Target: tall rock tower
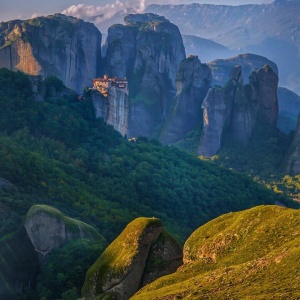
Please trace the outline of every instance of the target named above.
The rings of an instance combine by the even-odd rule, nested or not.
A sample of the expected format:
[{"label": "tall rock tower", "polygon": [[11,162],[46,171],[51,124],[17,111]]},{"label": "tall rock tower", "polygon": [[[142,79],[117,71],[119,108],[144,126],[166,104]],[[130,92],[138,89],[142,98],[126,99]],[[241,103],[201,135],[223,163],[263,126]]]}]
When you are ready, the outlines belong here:
[{"label": "tall rock tower", "polygon": [[185,57],[185,51],[181,35],[178,28],[163,17],[151,13],[147,14],[131,14],[124,18],[126,25],[114,25],[109,28],[107,40],[108,45],[105,72],[111,77],[115,77],[127,78],[129,83],[130,111],[127,136],[131,137],[141,135],[148,137],[157,137],[162,123],[166,118],[170,108],[174,100],[176,92],[176,74],[180,63]]}]

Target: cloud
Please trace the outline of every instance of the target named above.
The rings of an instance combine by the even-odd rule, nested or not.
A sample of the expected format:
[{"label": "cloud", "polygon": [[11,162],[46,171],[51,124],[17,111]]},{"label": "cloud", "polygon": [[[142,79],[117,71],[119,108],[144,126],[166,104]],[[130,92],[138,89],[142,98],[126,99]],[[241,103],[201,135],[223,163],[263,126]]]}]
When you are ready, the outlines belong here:
[{"label": "cloud", "polygon": [[[158,0],[138,0],[122,1],[116,0],[115,2],[107,4],[103,6],[85,5],[83,4],[73,5],[66,9],[61,13],[69,15],[86,20],[91,20],[93,17],[93,21],[98,25],[105,21],[109,19],[117,13],[122,12],[126,13],[128,12],[139,13],[143,13],[145,9],[148,4],[159,4],[162,2]],[[176,4],[180,2],[180,0],[172,0],[168,1],[165,1],[171,4]]]},{"label": "cloud", "polygon": [[47,14],[40,13],[36,13],[36,12],[32,14],[30,18],[30,19],[35,18],[46,15]]},{"label": "cloud", "polygon": [[85,19],[89,19],[95,17],[98,22],[104,21],[110,18],[114,15],[119,12],[124,12],[126,13],[129,8],[132,8],[134,12],[143,12],[145,8],[145,0],[137,1],[128,1],[122,2],[117,0],[113,3],[110,3],[103,6],[97,6],[80,4],[78,5],[73,5],[63,11],[62,13],[67,15],[71,15],[78,18]]}]

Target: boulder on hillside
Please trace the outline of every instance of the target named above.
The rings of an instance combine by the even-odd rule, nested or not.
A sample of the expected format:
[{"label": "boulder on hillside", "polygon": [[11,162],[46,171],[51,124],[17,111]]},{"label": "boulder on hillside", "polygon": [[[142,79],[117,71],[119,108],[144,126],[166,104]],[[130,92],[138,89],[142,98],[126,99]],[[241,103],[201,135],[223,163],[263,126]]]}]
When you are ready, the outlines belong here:
[{"label": "boulder on hillside", "polygon": [[173,238],[163,231],[162,223],[159,219],[153,218],[138,218],[131,222],[124,230],[109,246],[90,269],[88,270],[82,291],[82,295],[86,300],[96,299],[106,299],[127,300],[143,285],[157,278],[162,274],[168,274],[175,271],[177,267],[181,265],[181,252],[180,248]]},{"label": "boulder on hillside", "polygon": [[67,217],[60,211],[52,207],[45,205],[33,205],[26,215],[25,226],[27,233],[35,249],[38,252],[41,262],[51,250],[58,248],[70,241],[77,239],[104,240],[102,236],[92,226],[74,219]]}]

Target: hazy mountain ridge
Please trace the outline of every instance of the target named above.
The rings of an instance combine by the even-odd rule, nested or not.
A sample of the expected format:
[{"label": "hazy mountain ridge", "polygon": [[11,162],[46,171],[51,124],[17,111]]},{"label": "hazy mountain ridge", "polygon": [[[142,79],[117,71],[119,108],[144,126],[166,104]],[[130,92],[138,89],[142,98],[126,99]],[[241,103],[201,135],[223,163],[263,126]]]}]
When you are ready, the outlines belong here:
[{"label": "hazy mountain ridge", "polygon": [[300,61],[298,56],[300,45],[300,22],[298,17],[300,9],[300,2],[295,0],[291,1],[279,0],[270,4],[230,6],[220,5],[195,4],[185,5],[149,5],[146,9],[147,12],[151,12],[163,15],[178,26],[183,34],[191,34],[212,40],[225,46],[234,51],[254,53],[265,56],[274,61],[279,66],[281,80],[280,85],[286,87],[299,93],[300,89],[298,82]]}]

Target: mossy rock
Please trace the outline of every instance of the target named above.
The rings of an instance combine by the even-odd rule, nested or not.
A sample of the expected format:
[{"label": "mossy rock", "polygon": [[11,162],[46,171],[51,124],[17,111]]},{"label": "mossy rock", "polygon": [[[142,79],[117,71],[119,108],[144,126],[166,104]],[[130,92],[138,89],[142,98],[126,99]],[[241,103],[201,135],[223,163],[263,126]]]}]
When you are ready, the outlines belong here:
[{"label": "mossy rock", "polygon": [[72,240],[79,239],[89,239],[93,241],[101,240],[105,239],[98,233],[96,229],[89,225],[78,220],[67,217],[60,211],[53,207],[46,205],[33,205],[26,215],[25,226],[27,233],[35,248],[40,253],[40,259],[43,259],[47,253],[54,249],[58,248]]},{"label": "mossy rock", "polygon": [[145,271],[143,278],[143,286],[162,276],[173,273],[182,265],[182,248],[172,235],[167,232],[164,229],[156,241],[151,247],[149,255],[147,261]]},{"label": "mossy rock", "polygon": [[112,299],[107,297],[116,297],[116,299],[127,299],[131,296],[138,290],[143,274],[151,244],[157,239],[162,230],[162,224],[160,220],[155,218],[138,218],[131,222],[124,230],[110,245],[99,258],[92,267],[88,270],[82,291],[82,295],[87,299],[93,299],[97,297],[100,299]]},{"label": "mossy rock", "polygon": [[226,214],[210,222],[196,230],[186,242],[184,246],[184,265],[175,273],[161,278],[148,285],[135,294],[132,299],[215,299],[300,299],[300,270],[299,266],[300,256],[300,211],[276,206],[260,206],[245,211]]}]

